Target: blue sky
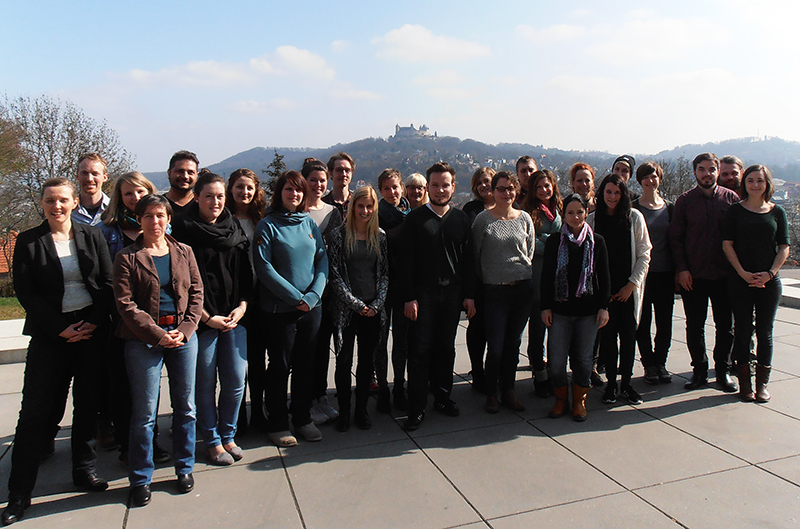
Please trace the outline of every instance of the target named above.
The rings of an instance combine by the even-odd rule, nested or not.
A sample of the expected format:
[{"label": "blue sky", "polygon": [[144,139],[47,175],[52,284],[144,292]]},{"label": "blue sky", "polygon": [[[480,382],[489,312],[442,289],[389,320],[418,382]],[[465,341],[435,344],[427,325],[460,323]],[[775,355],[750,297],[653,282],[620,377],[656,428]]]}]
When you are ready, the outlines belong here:
[{"label": "blue sky", "polygon": [[559,148],[652,154],[678,145],[762,134],[800,141],[800,114],[795,88],[800,82],[800,37],[796,31],[800,3],[782,0],[612,1],[526,2],[235,2],[162,2],[0,1],[4,22],[0,42],[0,93],[11,97],[44,94],[73,101],[94,119],[107,121],[144,171],[162,170],[173,151],[186,148],[197,152],[204,166],[255,146],[320,147],[394,133],[394,125],[425,124],[439,133],[486,142],[521,142]]}]

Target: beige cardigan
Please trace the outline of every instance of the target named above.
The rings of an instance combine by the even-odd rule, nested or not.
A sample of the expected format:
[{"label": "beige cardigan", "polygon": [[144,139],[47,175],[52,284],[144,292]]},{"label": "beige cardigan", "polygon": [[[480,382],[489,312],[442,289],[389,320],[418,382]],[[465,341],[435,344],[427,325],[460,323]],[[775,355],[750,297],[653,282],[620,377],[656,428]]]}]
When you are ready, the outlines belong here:
[{"label": "beige cardigan", "polygon": [[[644,217],[641,212],[633,208],[630,210],[630,217],[632,229],[631,245],[632,265],[629,280],[636,287],[632,295],[634,298],[634,312],[638,326],[641,317],[643,300],[644,285],[648,271],[652,246]],[[595,225],[595,212],[590,213],[587,221],[594,230]]]}]

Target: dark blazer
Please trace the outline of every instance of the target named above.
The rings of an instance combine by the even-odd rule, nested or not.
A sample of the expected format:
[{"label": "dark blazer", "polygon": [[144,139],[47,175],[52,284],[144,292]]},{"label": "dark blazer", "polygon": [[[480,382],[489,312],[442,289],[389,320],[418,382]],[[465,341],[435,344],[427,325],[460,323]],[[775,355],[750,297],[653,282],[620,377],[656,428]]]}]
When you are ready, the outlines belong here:
[{"label": "dark blazer", "polygon": [[[114,263],[114,293],[121,320],[116,332],[117,336],[127,340],[138,340],[155,346],[167,332],[157,324],[159,315],[160,281],[153,259],[144,247],[141,235],[135,242],[118,253]],[[169,247],[172,284],[175,296],[177,327],[188,340],[196,330],[202,314],[203,302],[203,285],[192,249],[167,235],[166,239]]]},{"label": "dark blazer", "polygon": [[[25,335],[55,338],[73,322],[63,316],[61,310],[64,287],[63,273],[48,222],[44,221],[41,225],[21,233],[17,238],[13,260],[13,281],[17,297],[26,312],[26,319],[23,331]],[[99,228],[72,222],[73,234],[80,268],[86,288],[93,301],[87,321],[101,327],[110,323],[110,312],[113,305],[112,296],[112,267],[106,242]]]}]

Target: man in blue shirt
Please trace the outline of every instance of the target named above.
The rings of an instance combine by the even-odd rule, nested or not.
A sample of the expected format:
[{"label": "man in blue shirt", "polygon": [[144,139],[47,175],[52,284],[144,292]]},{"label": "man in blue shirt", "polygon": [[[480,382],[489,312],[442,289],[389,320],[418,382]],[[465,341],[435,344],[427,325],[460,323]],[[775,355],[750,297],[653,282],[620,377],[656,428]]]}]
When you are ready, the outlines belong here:
[{"label": "man in blue shirt", "polygon": [[108,181],[107,162],[99,153],[86,153],[79,159],[76,177],[80,186],[79,205],[72,213],[72,220],[79,223],[92,226],[98,225],[101,221],[101,215],[109,203],[110,199],[103,191],[102,186]]}]

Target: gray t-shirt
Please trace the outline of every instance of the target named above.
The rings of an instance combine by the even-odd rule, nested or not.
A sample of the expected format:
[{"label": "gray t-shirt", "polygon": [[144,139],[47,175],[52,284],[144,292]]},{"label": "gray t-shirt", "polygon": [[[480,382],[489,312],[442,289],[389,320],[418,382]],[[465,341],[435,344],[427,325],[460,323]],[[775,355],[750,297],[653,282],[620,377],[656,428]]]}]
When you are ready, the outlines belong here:
[{"label": "gray t-shirt", "polygon": [[516,219],[504,220],[496,219],[488,210],[477,215],[472,227],[474,247],[479,273],[484,284],[497,285],[531,279],[532,275],[531,265],[535,247],[535,230],[531,217],[524,210]]},{"label": "gray t-shirt", "polygon": [[637,209],[643,214],[648,230],[652,247],[649,268],[649,272],[668,272],[674,270],[674,266],[670,248],[669,235],[670,220],[666,203],[663,207],[657,210],[653,210],[643,206]]}]

